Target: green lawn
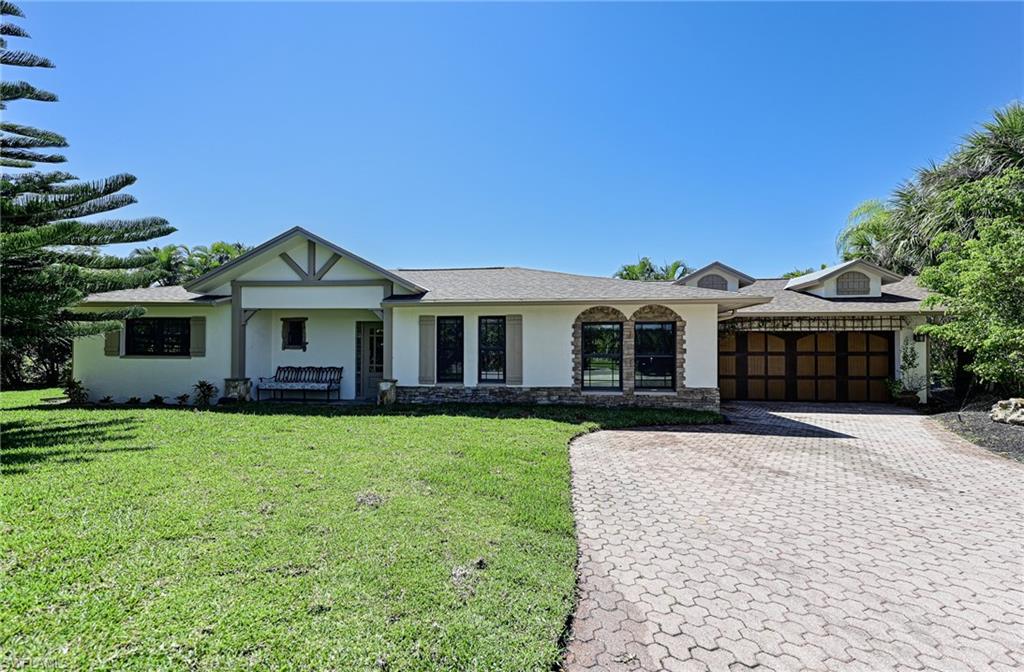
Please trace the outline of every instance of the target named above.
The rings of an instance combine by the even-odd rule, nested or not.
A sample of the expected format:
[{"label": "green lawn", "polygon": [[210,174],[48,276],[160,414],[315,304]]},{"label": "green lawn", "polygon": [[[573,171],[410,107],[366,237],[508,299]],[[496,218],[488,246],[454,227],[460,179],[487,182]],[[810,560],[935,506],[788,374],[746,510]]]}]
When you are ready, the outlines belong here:
[{"label": "green lawn", "polygon": [[574,599],[576,549],[569,488],[568,439],[594,427],[715,421],[718,416],[664,411],[605,411],[576,408],[425,408],[384,413],[371,409],[252,408],[235,412],[137,408],[79,409],[40,406],[40,400],[59,393],[48,390],[2,393],[2,508],[0,512],[0,668],[117,669],[368,669],[549,670],[560,657],[559,640]]}]

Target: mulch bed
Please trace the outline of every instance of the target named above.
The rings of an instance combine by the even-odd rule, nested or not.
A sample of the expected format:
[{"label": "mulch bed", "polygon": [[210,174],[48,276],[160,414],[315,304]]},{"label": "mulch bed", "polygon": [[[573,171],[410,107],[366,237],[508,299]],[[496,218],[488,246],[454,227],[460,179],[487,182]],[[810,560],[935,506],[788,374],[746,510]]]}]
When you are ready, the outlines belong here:
[{"label": "mulch bed", "polygon": [[1024,462],[1024,427],[995,422],[988,417],[989,409],[970,408],[958,412],[954,411],[937,414],[932,417],[944,426],[969,441],[979,446],[1018,461]]}]

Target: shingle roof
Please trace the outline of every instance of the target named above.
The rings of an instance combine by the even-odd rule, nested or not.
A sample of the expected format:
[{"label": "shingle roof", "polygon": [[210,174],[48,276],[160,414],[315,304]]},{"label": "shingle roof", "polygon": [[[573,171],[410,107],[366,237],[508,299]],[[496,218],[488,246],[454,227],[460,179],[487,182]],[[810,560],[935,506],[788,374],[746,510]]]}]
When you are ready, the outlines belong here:
[{"label": "shingle roof", "polygon": [[407,302],[430,303],[447,302],[451,303],[597,301],[641,301],[714,302],[725,305],[751,305],[761,300],[754,291],[741,296],[737,293],[683,286],[670,282],[643,282],[606,277],[578,275],[517,267],[491,267],[486,268],[438,269],[399,269],[394,272],[428,289],[425,294],[407,297],[395,296],[388,300],[395,303]]},{"label": "shingle roof", "polygon": [[230,296],[200,294],[187,291],[181,286],[161,286],[154,287],[120,290],[93,294],[86,297],[81,303],[86,304],[191,304],[211,304],[230,299]]},{"label": "shingle roof", "polygon": [[[737,316],[809,314],[897,314],[922,312],[921,302],[929,293],[918,284],[916,276],[906,276],[901,280],[882,286],[881,297],[859,298],[854,297],[834,298],[824,298],[802,291],[786,289],[788,279],[758,279],[752,284],[740,289],[738,293],[772,297],[772,302],[737,310]],[[931,309],[923,312],[941,312],[941,310]]]}]

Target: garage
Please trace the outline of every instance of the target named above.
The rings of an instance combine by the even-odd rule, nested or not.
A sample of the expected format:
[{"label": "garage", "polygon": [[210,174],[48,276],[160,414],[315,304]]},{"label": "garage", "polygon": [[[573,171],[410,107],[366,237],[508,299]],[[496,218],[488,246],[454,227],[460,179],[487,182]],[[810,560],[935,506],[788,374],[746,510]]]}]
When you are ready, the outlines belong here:
[{"label": "garage", "polygon": [[761,400],[839,402],[886,402],[890,400],[886,380],[894,377],[895,355],[894,331],[841,331],[795,332],[724,331],[719,336],[719,387],[722,400]]}]

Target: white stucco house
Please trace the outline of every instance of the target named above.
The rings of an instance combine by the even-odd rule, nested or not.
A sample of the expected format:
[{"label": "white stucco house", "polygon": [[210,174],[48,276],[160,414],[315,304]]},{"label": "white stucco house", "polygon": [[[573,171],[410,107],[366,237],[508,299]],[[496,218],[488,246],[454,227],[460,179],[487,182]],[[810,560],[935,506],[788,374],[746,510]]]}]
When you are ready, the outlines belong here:
[{"label": "white stucco house", "polygon": [[[116,291],[88,296],[77,309],[87,311],[129,306],[144,307],[144,317],[127,320],[119,331],[77,339],[73,352],[73,376],[85,383],[91,398],[172,397],[191,391],[198,379],[209,380],[229,396],[298,394],[345,399],[376,399],[382,380],[395,387],[398,402],[489,401],[639,405],[717,409],[720,399],[887,401],[886,379],[898,377],[901,348],[916,347],[920,356],[915,376],[927,379],[928,343],[912,331],[930,316],[920,305],[924,294],[915,281],[864,262],[850,262],[794,279],[755,279],[718,261],[675,282],[640,282],[512,267],[387,270],[297,226],[185,286]],[[330,379],[339,385],[304,385],[301,381]],[[317,374],[332,366],[328,379]]]}]

